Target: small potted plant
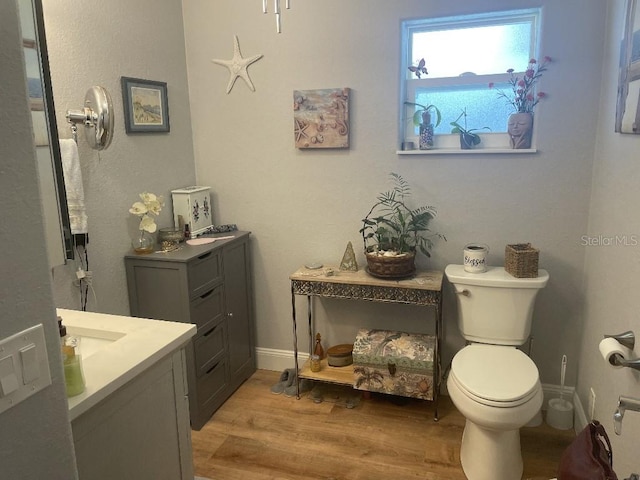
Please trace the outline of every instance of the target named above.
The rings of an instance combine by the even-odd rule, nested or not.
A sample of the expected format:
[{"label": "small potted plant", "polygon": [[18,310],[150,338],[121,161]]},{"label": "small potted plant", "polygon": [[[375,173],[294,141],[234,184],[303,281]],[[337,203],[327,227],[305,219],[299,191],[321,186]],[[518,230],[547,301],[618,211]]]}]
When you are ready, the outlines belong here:
[{"label": "small potted plant", "polygon": [[[456,120],[449,123],[452,127],[451,134],[460,134],[460,143],[461,149],[471,149],[478,145],[481,141],[480,136],[476,132],[480,130],[491,130],[490,128],[485,126],[480,129],[467,129],[467,113],[465,107]],[[464,118],[464,127],[459,123],[461,118]]]},{"label": "small potted plant", "polygon": [[411,193],[409,184],[398,173],[390,173],[390,178],[393,184],[391,190],[379,194],[376,201],[362,222],[361,231],[369,273],[374,276],[384,278],[402,278],[410,276],[415,272],[415,258],[417,251],[430,258],[430,252],[435,237],[447,240],[442,234],[432,232],[428,229],[430,221],[436,216],[436,209],[431,206],[423,206],[414,209],[406,204]]},{"label": "small potted plant", "polygon": [[[533,124],[533,115],[534,109],[539,102],[546,97],[546,93],[542,91],[536,91],[536,84],[548,67],[552,60],[549,56],[545,56],[539,63],[534,57],[530,59],[524,73],[521,78],[516,74],[513,68],[508,69],[509,78],[508,82],[512,91],[509,95],[500,90],[497,91],[499,97],[503,98],[513,107],[514,111],[509,117],[507,130],[509,135],[511,147],[515,149],[526,149],[531,148]],[[493,88],[494,84],[489,82],[489,88]]]},{"label": "small potted plant", "polygon": [[[434,128],[440,125],[441,121],[441,114],[439,109],[434,105],[424,105],[413,102],[405,101],[404,104],[415,107],[415,111],[413,115],[413,124],[420,128],[419,141],[419,148],[422,150],[432,148],[434,144],[433,140],[434,132]],[[435,127],[432,121],[432,115],[431,111],[435,112],[436,120]]]}]

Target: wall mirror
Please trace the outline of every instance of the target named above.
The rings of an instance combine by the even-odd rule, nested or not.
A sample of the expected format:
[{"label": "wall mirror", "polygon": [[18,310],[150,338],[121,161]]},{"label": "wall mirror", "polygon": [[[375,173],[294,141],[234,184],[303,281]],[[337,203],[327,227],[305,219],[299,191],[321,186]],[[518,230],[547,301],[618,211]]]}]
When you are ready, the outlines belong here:
[{"label": "wall mirror", "polygon": [[625,133],[640,134],[640,12],[638,8],[638,0],[627,0],[623,38],[621,42],[619,74],[618,97],[617,103],[615,131],[619,133]]},{"label": "wall mirror", "polygon": [[48,60],[41,0],[18,0],[18,5],[22,32],[27,81],[40,185],[45,233],[44,243],[46,247],[51,267],[66,263],[66,259],[73,259],[73,248],[60,151]]}]

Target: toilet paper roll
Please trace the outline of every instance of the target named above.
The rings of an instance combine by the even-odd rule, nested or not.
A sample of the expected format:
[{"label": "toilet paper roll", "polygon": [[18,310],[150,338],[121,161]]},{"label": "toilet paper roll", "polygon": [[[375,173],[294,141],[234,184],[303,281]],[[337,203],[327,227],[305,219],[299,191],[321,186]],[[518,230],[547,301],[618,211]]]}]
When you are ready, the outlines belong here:
[{"label": "toilet paper roll", "polygon": [[604,338],[599,345],[599,349],[602,356],[609,366],[613,368],[622,368],[622,365],[615,365],[613,362],[613,355],[617,354],[622,356],[626,361],[630,358],[631,350],[618,342],[615,338]]}]

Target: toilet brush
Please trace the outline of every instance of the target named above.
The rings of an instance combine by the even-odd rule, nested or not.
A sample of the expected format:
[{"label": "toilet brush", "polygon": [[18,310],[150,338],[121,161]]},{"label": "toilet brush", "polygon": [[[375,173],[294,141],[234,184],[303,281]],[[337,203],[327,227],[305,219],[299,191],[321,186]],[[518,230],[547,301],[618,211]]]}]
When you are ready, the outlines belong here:
[{"label": "toilet brush", "polygon": [[559,398],[562,404],[564,391],[565,381],[565,377],[567,361],[567,356],[563,354],[561,364],[561,377],[560,394]]},{"label": "toilet brush", "polygon": [[561,377],[560,394],[559,398],[549,400],[549,407],[547,413],[547,423],[551,426],[558,429],[570,429],[573,425],[573,406],[571,402],[564,399],[565,378],[567,361],[566,355],[563,355],[561,365]]}]

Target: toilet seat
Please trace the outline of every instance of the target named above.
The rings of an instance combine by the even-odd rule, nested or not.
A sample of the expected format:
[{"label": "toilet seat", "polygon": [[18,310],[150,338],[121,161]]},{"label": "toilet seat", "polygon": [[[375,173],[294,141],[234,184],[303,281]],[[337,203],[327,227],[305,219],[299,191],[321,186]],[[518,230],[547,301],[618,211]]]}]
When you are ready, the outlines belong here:
[{"label": "toilet seat", "polygon": [[463,348],[453,357],[450,377],[466,395],[477,402],[485,405],[505,408],[518,406],[527,402],[534,396],[540,388],[539,375],[537,368],[532,360],[521,351],[513,347],[505,346],[473,344]]}]

